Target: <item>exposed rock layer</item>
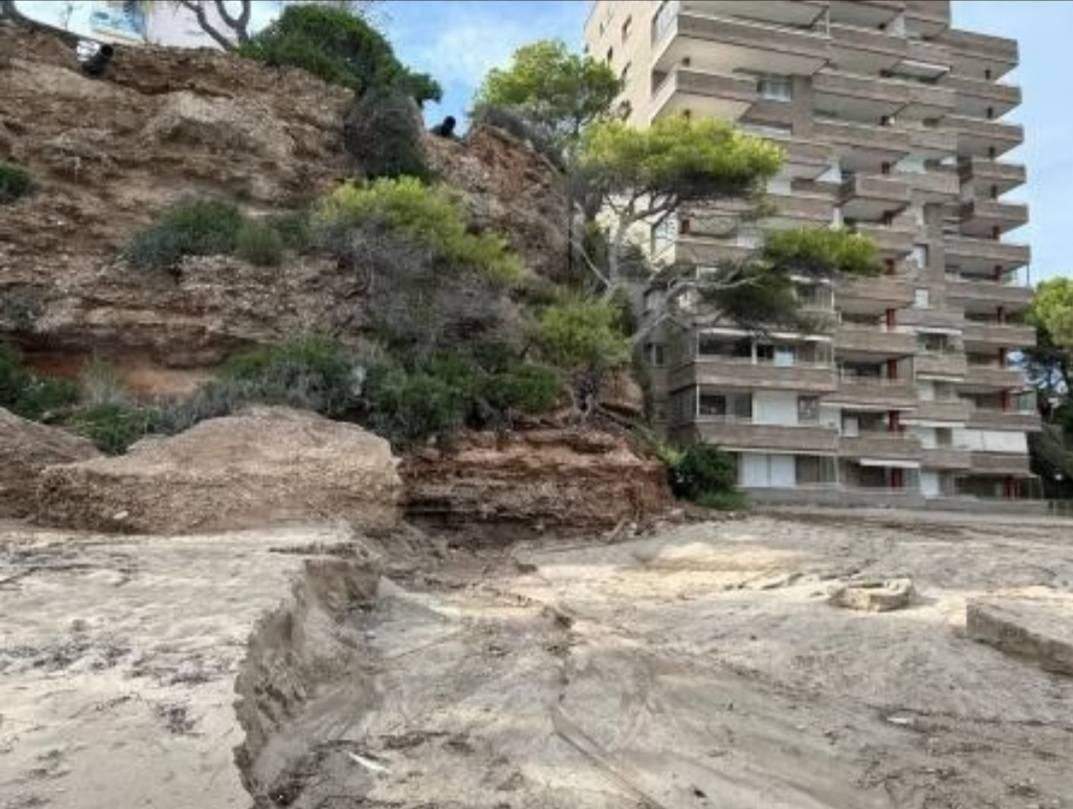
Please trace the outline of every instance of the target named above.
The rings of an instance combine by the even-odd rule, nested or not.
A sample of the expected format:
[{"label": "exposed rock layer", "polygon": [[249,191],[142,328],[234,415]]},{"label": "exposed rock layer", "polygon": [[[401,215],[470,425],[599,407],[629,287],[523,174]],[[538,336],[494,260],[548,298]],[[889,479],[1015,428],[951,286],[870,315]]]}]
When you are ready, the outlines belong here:
[{"label": "exposed rock layer", "polygon": [[1036,600],[1020,599],[988,600],[983,599],[970,602],[966,610],[968,635],[972,638],[989,644],[1009,654],[1032,661],[1044,670],[1073,676],[1073,599],[1056,599]]},{"label": "exposed rock layer", "polygon": [[561,531],[575,531],[614,526],[624,520],[640,520],[666,509],[670,501],[663,464],[639,457],[622,437],[595,429],[545,428],[501,434],[474,432],[463,434],[450,452],[427,450],[407,458],[400,469],[407,486],[407,510],[411,515],[451,523],[499,523],[526,524]]},{"label": "exposed rock layer", "polygon": [[59,429],[23,419],[0,407],[0,502],[0,517],[24,517],[34,512],[35,492],[39,474],[48,466],[92,459],[101,456],[91,442]]},{"label": "exposed rock layer", "polygon": [[123,456],[50,467],[40,478],[38,519],[45,524],[116,531],[152,533],[177,533],[244,528],[302,521],[340,520],[364,528],[387,528],[396,525],[401,486],[388,442],[352,424],[330,421],[315,414],[274,407],[253,407],[235,416],[208,420],[175,437],[143,439]]}]

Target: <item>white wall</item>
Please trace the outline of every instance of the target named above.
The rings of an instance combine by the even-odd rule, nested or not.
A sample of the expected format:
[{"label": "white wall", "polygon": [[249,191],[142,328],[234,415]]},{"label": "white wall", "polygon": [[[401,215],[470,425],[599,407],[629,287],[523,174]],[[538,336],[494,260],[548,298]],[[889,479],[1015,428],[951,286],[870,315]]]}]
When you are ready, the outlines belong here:
[{"label": "white wall", "polygon": [[997,452],[1026,454],[1028,450],[1026,434],[1022,432],[987,430],[979,430],[956,428],[953,431],[953,442],[955,447],[977,451]]},{"label": "white wall", "polygon": [[753,424],[784,425],[794,426],[798,423],[797,400],[797,394],[793,392],[775,391],[756,391],[753,395]]},{"label": "white wall", "polygon": [[937,445],[936,429],[930,427],[912,426],[911,433],[919,438],[924,449],[935,449]]}]

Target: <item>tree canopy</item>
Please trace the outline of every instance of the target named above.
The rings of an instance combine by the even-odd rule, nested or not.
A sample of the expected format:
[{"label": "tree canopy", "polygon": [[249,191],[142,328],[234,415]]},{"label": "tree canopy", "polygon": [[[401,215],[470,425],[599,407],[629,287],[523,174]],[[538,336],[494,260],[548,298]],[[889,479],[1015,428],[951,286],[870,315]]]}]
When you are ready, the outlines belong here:
[{"label": "tree canopy", "polygon": [[1056,278],[1040,283],[1037,287],[1029,314],[1029,321],[1038,327],[1046,330],[1050,340],[1055,346],[1073,350],[1073,278]]},{"label": "tree canopy", "polygon": [[513,109],[563,144],[566,140],[576,139],[587,125],[607,115],[623,85],[607,64],[586,56],[571,53],[562,41],[541,40],[522,47],[514,52],[511,63],[507,68],[490,70],[475,97],[476,106],[488,105]]},{"label": "tree canopy", "polygon": [[439,84],[427,74],[412,72],[397,59],[388,40],[364,19],[336,6],[303,4],[287,6],[277,20],[239,47],[239,53],[271,65],[300,67],[328,82],[352,88],[359,96],[374,88],[392,87],[408,94],[420,104],[429,100],[439,101],[442,93]]}]

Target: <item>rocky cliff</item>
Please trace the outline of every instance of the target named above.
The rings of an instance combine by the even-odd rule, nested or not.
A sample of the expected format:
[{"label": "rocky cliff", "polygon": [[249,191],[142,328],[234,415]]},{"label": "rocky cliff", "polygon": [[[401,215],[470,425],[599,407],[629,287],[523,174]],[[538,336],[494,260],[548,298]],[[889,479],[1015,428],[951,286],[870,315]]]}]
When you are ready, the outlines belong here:
[{"label": "rocky cliff", "polygon": [[[190,195],[217,195],[240,202],[251,215],[298,209],[342,179],[360,171],[343,149],[342,120],[350,95],[297,69],[275,69],[217,52],[149,48],[121,49],[104,77],[92,80],[79,70],[73,51],[57,38],[0,24],[0,157],[28,167],[38,185],[37,193],[4,208],[0,223],[0,337],[15,338],[41,369],[71,373],[90,352],[115,360],[132,387],[146,393],[180,392],[198,382],[197,370],[213,366],[239,346],[270,341],[314,326],[345,341],[355,338],[363,320],[362,295],[354,276],[319,258],[300,257],[277,269],[256,268],[231,257],[188,258],[175,276],[135,270],[116,258],[126,241],[171,202]],[[554,169],[540,156],[505,133],[478,129],[461,142],[429,137],[427,147],[434,169],[466,198],[478,225],[503,231],[534,272],[557,273],[565,256],[565,206]]]}]

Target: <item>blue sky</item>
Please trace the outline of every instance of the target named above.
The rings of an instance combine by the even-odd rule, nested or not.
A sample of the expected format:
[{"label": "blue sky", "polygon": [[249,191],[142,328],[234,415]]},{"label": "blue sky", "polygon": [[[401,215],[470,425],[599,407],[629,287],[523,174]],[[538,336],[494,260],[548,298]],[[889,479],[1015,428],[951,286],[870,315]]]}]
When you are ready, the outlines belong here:
[{"label": "blue sky", "polygon": [[[1030,204],[1030,225],[1008,235],[1007,240],[1029,242],[1033,247],[1032,281],[1056,275],[1073,275],[1073,173],[1073,97],[1069,89],[1069,78],[1073,73],[1073,0],[955,0],[952,13],[955,26],[1015,38],[1020,42],[1021,65],[1006,80],[1022,85],[1024,103],[1006,118],[1026,126],[1026,144],[1004,158],[1027,164],[1028,183],[1007,198]],[[442,105],[430,105],[426,114],[431,123],[450,113],[460,118],[482,76],[492,67],[506,63],[515,47],[538,38],[557,37],[579,48],[587,4],[582,0],[443,2],[419,0],[388,0],[375,4],[382,25],[403,61],[437,76],[446,91]]]}]

